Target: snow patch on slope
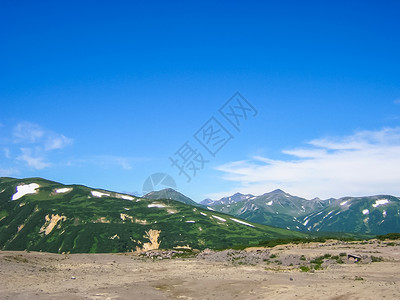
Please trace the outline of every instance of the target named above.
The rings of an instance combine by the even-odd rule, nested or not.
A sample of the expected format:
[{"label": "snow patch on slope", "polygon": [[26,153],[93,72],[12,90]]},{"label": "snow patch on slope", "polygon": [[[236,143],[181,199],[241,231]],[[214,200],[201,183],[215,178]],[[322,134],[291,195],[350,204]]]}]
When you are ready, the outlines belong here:
[{"label": "snow patch on slope", "polygon": [[379,207],[377,206],[388,204],[389,202],[389,200],[387,199],[379,199],[374,202],[376,203],[372,205],[374,208]]},{"label": "snow patch on slope", "polygon": [[332,211],[331,211],[323,217],[323,220],[327,217],[332,213],[334,212]]},{"label": "snow patch on slope", "polygon": [[158,203],[153,203],[151,204],[150,205],[149,203],[148,208],[165,208],[166,206],[162,204]]},{"label": "snow patch on slope", "polygon": [[91,194],[95,197],[99,197],[99,198],[103,196],[110,196],[110,194],[97,191],[91,191]]},{"label": "snow patch on slope", "polygon": [[252,225],[243,221],[232,218],[229,218],[233,221],[247,226],[254,227],[256,227]]},{"label": "snow patch on slope", "polygon": [[72,191],[72,188],[58,188],[60,189],[56,189],[55,192],[56,193],[66,193]]},{"label": "snow patch on slope", "polygon": [[121,194],[119,195],[122,199],[127,200],[131,200],[129,201],[135,200],[135,198],[131,196]]},{"label": "snow patch on slope", "polygon": [[214,218],[219,220],[223,222],[226,222],[226,219],[222,218],[218,216],[212,215],[213,218],[214,216]]},{"label": "snow patch on slope", "polygon": [[13,195],[11,200],[16,200],[28,194],[33,194],[37,193],[37,189],[39,188],[39,185],[35,183],[30,183],[32,184],[25,185],[21,185],[16,187],[17,192]]}]

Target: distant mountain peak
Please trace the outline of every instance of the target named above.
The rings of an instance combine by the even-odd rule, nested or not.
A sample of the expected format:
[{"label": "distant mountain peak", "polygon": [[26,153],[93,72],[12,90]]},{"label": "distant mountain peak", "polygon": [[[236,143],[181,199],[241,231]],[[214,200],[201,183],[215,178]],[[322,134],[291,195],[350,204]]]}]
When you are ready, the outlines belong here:
[{"label": "distant mountain peak", "polygon": [[164,190],[171,191],[178,192],[178,191],[172,188],[167,188]]},{"label": "distant mountain peak", "polygon": [[213,200],[209,198],[207,198],[200,202],[201,205],[205,205],[206,206],[210,205],[214,203],[214,200]]},{"label": "distant mountain peak", "polygon": [[275,190],[270,193],[279,194],[285,194],[287,193],[280,189],[275,189]]},{"label": "distant mountain peak", "polygon": [[168,199],[178,201],[187,204],[197,206],[201,205],[196,202],[183,194],[171,188],[167,188],[157,191],[153,191],[143,196],[143,198],[151,199],[155,200],[162,199]]},{"label": "distant mountain peak", "polygon": [[233,196],[239,196],[243,195],[243,194],[239,192],[235,192],[237,193],[233,194]]},{"label": "distant mountain peak", "polygon": [[219,205],[231,205],[231,204],[247,200],[255,196],[251,195],[252,194],[243,194],[239,192],[236,192],[236,193],[230,196],[227,196],[222,198],[218,200],[204,199],[204,200],[200,202],[200,204],[212,206]]}]

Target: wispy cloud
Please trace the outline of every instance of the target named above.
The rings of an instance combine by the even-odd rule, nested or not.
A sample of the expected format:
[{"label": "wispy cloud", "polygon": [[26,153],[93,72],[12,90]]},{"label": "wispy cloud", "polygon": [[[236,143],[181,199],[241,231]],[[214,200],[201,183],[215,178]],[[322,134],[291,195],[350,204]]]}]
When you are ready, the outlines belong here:
[{"label": "wispy cloud", "polygon": [[5,158],[9,159],[11,157],[10,153],[10,149],[9,148],[5,148],[3,149]]},{"label": "wispy cloud", "polygon": [[249,160],[231,162],[217,167],[217,170],[224,172],[224,178],[229,181],[238,182],[236,189],[246,193],[261,194],[280,187],[293,194],[309,198],[317,197],[340,197],[348,195],[385,194],[400,195],[400,171],[400,127],[395,128],[386,128],[375,131],[360,131],[348,137],[315,139],[309,142],[307,147],[281,151],[293,157],[286,160],[276,160],[265,157],[256,156]]},{"label": "wispy cloud", "polygon": [[106,167],[111,166],[118,166],[125,170],[131,170],[132,168],[132,163],[134,159],[133,158],[125,157],[110,155],[96,155],[93,160],[96,164],[101,165]]},{"label": "wispy cloud", "polygon": [[28,165],[29,166],[34,168],[38,170],[44,169],[45,168],[51,166],[51,164],[44,161],[44,157],[38,156],[37,155],[35,156],[32,155],[32,150],[28,148],[21,148],[21,155],[17,157],[18,160],[26,162]]},{"label": "wispy cloud", "polygon": [[53,134],[55,133],[51,134],[46,138],[44,150],[49,151],[63,148],[71,144],[72,143],[72,139],[68,138],[61,134]]},{"label": "wispy cloud", "polygon": [[[134,165],[134,164],[149,161],[149,159],[145,157],[131,157],[127,156],[107,155],[95,155],[88,158],[83,159],[79,159],[77,162],[81,164],[91,164],[105,168],[109,168],[116,167],[122,168],[124,170],[132,170]],[[76,162],[70,162],[73,164]]]},{"label": "wispy cloud", "polygon": [[14,141],[17,143],[34,143],[36,142],[43,137],[45,133],[44,131],[39,125],[27,122],[20,122],[20,123],[16,125],[13,131]]},{"label": "wispy cloud", "polygon": [[21,144],[38,144],[45,151],[49,151],[66,147],[72,143],[72,139],[68,138],[65,136],[43,128],[40,125],[28,122],[20,122],[14,127],[13,131],[14,143]]},{"label": "wispy cloud", "polygon": [[25,163],[29,167],[39,170],[52,166],[53,164],[47,161],[50,153],[53,153],[54,150],[58,150],[72,144],[73,140],[63,135],[50,130],[46,129],[39,125],[34,123],[24,121],[19,123],[9,130],[8,134],[4,135],[1,143],[7,145],[3,149],[5,158],[10,160],[6,163],[20,165],[17,161]]}]

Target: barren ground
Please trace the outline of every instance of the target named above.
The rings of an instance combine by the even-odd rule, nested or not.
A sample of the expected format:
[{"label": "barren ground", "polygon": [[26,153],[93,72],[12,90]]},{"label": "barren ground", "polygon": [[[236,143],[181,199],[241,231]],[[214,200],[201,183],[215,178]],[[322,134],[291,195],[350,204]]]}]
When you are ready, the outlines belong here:
[{"label": "barren ground", "polygon": [[[180,259],[145,259],[132,254],[63,254],[33,253],[6,251],[0,252],[0,299],[7,299],[233,299],[400,299],[400,242],[345,243],[333,241],[329,241],[323,244],[314,243],[299,245],[278,246],[270,250],[270,259],[255,263],[232,262],[213,257]],[[328,254],[342,258],[344,263],[337,263],[333,260],[325,260],[322,265],[323,269],[312,272],[300,272],[299,264],[309,265],[313,258]],[[359,255],[363,257],[361,262],[355,263],[342,253]],[[371,262],[371,255],[384,260],[380,262]],[[258,249],[248,249],[253,254]]]}]

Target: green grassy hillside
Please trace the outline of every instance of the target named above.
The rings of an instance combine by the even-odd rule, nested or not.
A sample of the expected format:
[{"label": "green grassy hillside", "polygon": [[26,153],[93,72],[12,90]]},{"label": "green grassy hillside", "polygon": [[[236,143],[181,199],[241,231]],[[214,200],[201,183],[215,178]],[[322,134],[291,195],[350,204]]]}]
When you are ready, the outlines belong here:
[{"label": "green grassy hillside", "polygon": [[0,250],[22,250],[43,251],[59,253],[68,252],[72,253],[89,252],[122,252],[155,248],[166,249],[185,246],[197,249],[211,248],[215,249],[243,245],[257,245],[259,241],[278,239],[303,238],[309,236],[302,233],[246,222],[228,215],[185,204],[172,200],[155,200],[139,198],[99,189],[93,189],[79,185],[66,185],[38,178],[17,179],[9,178],[0,178]]}]

